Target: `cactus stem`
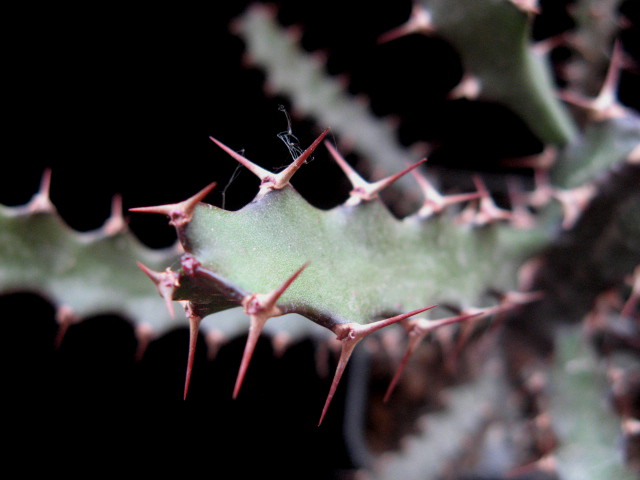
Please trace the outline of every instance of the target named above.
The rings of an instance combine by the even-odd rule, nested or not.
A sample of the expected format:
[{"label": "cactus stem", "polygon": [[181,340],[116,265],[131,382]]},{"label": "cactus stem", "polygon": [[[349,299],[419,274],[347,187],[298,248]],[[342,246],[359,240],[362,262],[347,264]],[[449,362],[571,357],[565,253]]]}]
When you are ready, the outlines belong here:
[{"label": "cactus stem", "polygon": [[363,201],[369,201],[374,199],[383,190],[403,176],[417,168],[418,166],[427,161],[427,157],[407,167],[401,171],[395,174],[378,181],[371,183],[366,181],[358,174],[329,142],[324,142],[333,157],[348,178],[352,185],[351,197],[347,200],[346,205],[356,205]]},{"label": "cactus stem", "polygon": [[473,313],[449,317],[437,320],[429,320],[421,318],[412,319],[405,322],[405,328],[407,331],[408,342],[403,356],[386,391],[383,402],[387,403],[411,357],[422,340],[432,331],[442,326],[460,322],[482,315],[482,311]]},{"label": "cactus stem", "polygon": [[163,272],[157,272],[151,269],[140,262],[137,262],[138,267],[150,278],[155,285],[160,295],[164,300],[168,310],[172,318],[175,318],[175,313],[173,305],[173,294],[176,288],[180,285],[177,273],[168,268]]},{"label": "cactus stem", "polygon": [[389,325],[400,322],[412,316],[436,307],[437,305],[432,306],[416,310],[382,320],[363,325],[355,323],[346,323],[336,325],[333,330],[341,344],[341,350],[337,368],[319,420],[318,426],[321,425],[334,396],[338,385],[355,347],[360,341],[368,335]]},{"label": "cactus stem", "polygon": [[261,333],[267,320],[273,317],[279,316],[285,313],[276,304],[278,300],[301,273],[310,264],[307,262],[293,274],[278,288],[267,294],[255,294],[247,295],[242,301],[245,313],[249,314],[250,318],[250,326],[248,335],[239,370],[233,392],[233,399],[237,398],[254,351]]},{"label": "cactus stem", "polygon": [[186,276],[193,277],[198,276],[203,277],[212,282],[217,290],[224,294],[227,298],[240,304],[242,304],[243,300],[250,295],[245,291],[237,287],[219,275],[201,266],[200,262],[196,258],[189,254],[185,254],[181,259],[181,263],[183,271]]},{"label": "cactus stem", "polygon": [[216,182],[213,182],[193,196],[185,201],[174,204],[155,206],[141,207],[131,208],[130,211],[135,212],[161,214],[168,216],[170,219],[170,224],[178,228],[183,226],[190,222],[194,211],[197,205],[204,200],[204,199],[216,185]]},{"label": "cactus stem", "polygon": [[189,320],[189,344],[188,357],[183,398],[186,401],[192,373],[199,330],[199,326],[202,319],[200,316],[196,315],[190,307],[190,302],[182,302]]},{"label": "cactus stem", "polygon": [[431,16],[428,10],[420,5],[415,4],[412,9],[409,19],[403,24],[379,36],[378,43],[385,43],[410,34],[416,34],[431,35],[435,31],[431,20]]}]

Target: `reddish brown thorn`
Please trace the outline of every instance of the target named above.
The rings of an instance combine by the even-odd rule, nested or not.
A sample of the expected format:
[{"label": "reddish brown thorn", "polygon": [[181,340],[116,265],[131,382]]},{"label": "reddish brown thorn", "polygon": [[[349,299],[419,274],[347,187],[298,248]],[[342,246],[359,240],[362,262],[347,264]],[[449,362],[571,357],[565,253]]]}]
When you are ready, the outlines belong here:
[{"label": "reddish brown thorn", "polygon": [[526,196],[523,192],[522,185],[514,179],[510,178],[507,186],[512,209],[512,224],[519,229],[526,229],[530,228],[536,224],[535,218],[528,209]]},{"label": "reddish brown thorn", "polygon": [[55,209],[50,199],[51,169],[45,169],[42,176],[39,189],[27,205],[27,210],[34,213],[37,212],[53,212]]},{"label": "reddish brown thorn", "polygon": [[593,98],[586,98],[573,92],[567,91],[560,93],[561,99],[568,103],[584,109],[588,112],[594,120],[599,121],[619,117],[625,114],[625,107],[617,100],[617,90],[620,74],[624,61],[624,53],[620,41],[616,40],[605,80],[597,97]]},{"label": "reddish brown thorn", "polygon": [[540,8],[538,4],[538,0],[510,0],[517,8],[528,15],[538,15],[540,12]]},{"label": "reddish brown thorn", "polygon": [[71,325],[79,321],[78,317],[71,308],[65,305],[62,305],[57,309],[55,317],[56,321],[59,325],[58,329],[54,343],[56,348],[60,346],[66,333]]},{"label": "reddish brown thorn", "polygon": [[404,36],[416,33],[420,34],[429,35],[434,32],[430,14],[428,10],[421,6],[416,4],[413,8],[409,19],[404,24],[381,35],[378,39],[378,43],[385,43]]},{"label": "reddish brown thorn", "polygon": [[539,208],[548,204],[554,196],[554,189],[549,180],[549,174],[548,170],[542,169],[534,169],[534,178],[535,188],[528,196],[528,204],[535,208]]},{"label": "reddish brown thorn", "polygon": [[237,376],[233,392],[232,398],[236,399],[244,380],[250,362],[259,338],[265,323],[271,317],[259,317],[251,314],[250,319],[250,325],[248,335],[239,370]]},{"label": "reddish brown thorn", "polygon": [[557,472],[557,461],[553,455],[547,455],[549,456],[544,456],[539,459],[527,464],[512,469],[505,474],[506,479],[514,479],[521,478],[525,475],[529,474],[542,473],[555,475]]},{"label": "reddish brown thorn", "polygon": [[418,182],[423,193],[424,197],[423,205],[418,212],[418,216],[423,217],[427,217],[441,212],[449,206],[475,199],[480,197],[480,192],[475,192],[463,194],[443,195],[438,192],[428,179],[417,170],[413,170],[412,173]]},{"label": "reddish brown thorn", "polygon": [[378,181],[369,184],[365,191],[361,193],[363,199],[368,200],[375,198],[380,192],[395,182],[403,176],[417,168],[420,165],[424,163],[429,159],[424,158],[407,167],[401,171],[395,174]]},{"label": "reddish brown thorn", "polygon": [[188,359],[185,380],[183,399],[186,400],[190,383],[193,367],[200,323],[202,318],[194,313],[189,302],[182,302],[189,320],[189,329],[190,333],[189,338],[189,344]]},{"label": "reddish brown thorn", "polygon": [[388,401],[411,357],[422,340],[432,331],[443,326],[461,322],[483,314],[480,312],[444,318],[437,320],[428,320],[421,318],[409,320],[405,326],[408,333],[408,341],[406,349],[386,392],[383,400],[384,404]]},{"label": "reddish brown thorn", "polygon": [[273,176],[273,173],[259,166],[225,145],[213,137],[209,138],[226,152],[237,161],[243,165],[255,175],[263,182],[270,177]]},{"label": "reddish brown thorn", "polygon": [[566,230],[572,228],[575,224],[588,204],[595,194],[595,188],[593,184],[587,184],[568,190],[555,189],[553,195],[560,203],[562,207],[563,213],[562,227]]},{"label": "reddish brown thorn", "polygon": [[205,340],[207,345],[208,356],[208,360],[212,361],[216,358],[219,351],[221,347],[227,340],[226,336],[222,332],[215,330],[206,332]]},{"label": "reddish brown thorn", "polygon": [[106,235],[115,235],[126,230],[127,226],[122,211],[122,197],[119,195],[115,195],[112,200],[110,217],[108,218],[103,227],[103,230]]},{"label": "reddish brown thorn", "polygon": [[250,327],[233,393],[233,399],[237,398],[244,379],[254,351],[261,333],[267,320],[273,317],[279,316],[285,313],[276,304],[279,299],[294,281],[310,263],[307,262],[284,282],[280,287],[267,294],[252,294],[245,297],[242,302],[245,312],[250,315]]},{"label": "reddish brown thorn", "polygon": [[288,185],[293,176],[308,159],[327,134],[330,129],[325,129],[315,141],[297,158],[284,170],[277,174],[269,171],[257,165],[231,149],[212,137],[209,138],[240,163],[247,168],[261,180],[261,190],[262,194],[270,190],[277,189],[281,189]]},{"label": "reddish brown thorn", "polygon": [[640,300],[640,266],[637,266],[634,270],[632,278],[632,289],[630,294],[621,310],[621,315],[625,317],[631,315]]},{"label": "reddish brown thorn", "polygon": [[339,360],[330,389],[322,411],[318,426],[321,425],[334,396],[338,385],[355,347],[363,338],[372,333],[391,324],[399,322],[417,314],[436,307],[437,305],[424,308],[364,325],[353,323],[346,323],[336,325],[333,330],[339,340],[342,342]]},{"label": "reddish brown thorn", "polygon": [[475,223],[479,225],[483,225],[501,220],[511,220],[512,216],[512,213],[497,206],[491,197],[484,183],[480,177],[476,175],[473,179],[477,189],[481,196],[479,208],[476,216]]},{"label": "reddish brown thorn", "polygon": [[289,184],[289,182],[293,176],[299,169],[309,158],[323,139],[324,139],[329,131],[329,129],[325,129],[313,143],[297,158],[284,170],[275,176],[272,188],[280,189]]},{"label": "reddish brown thorn", "polygon": [[140,324],[135,329],[135,334],[137,341],[137,346],[135,356],[136,361],[141,361],[151,341],[155,335],[153,328],[147,324]]},{"label": "reddish brown thorn", "polygon": [[324,143],[325,145],[336,162],[345,174],[350,182],[353,189],[368,183],[355,171],[330,142],[326,141]]},{"label": "reddish brown thorn", "polygon": [[482,85],[479,78],[470,74],[465,74],[459,84],[452,89],[448,94],[448,98],[452,100],[461,99],[465,99],[474,100],[478,98],[482,89]]},{"label": "reddish brown thorn", "polygon": [[326,146],[335,160],[348,178],[352,186],[351,197],[347,200],[346,205],[356,205],[363,201],[369,201],[374,199],[382,191],[404,175],[412,171],[427,160],[427,157],[407,167],[400,172],[381,180],[371,183],[363,179],[348,163],[339,153],[331,143],[325,142]]},{"label": "reddish brown thorn", "polygon": [[151,269],[140,262],[137,262],[138,267],[150,278],[155,285],[160,295],[164,300],[171,316],[175,318],[175,314],[173,306],[173,293],[180,284],[179,281],[179,277],[177,273],[168,268],[163,272],[157,272]]},{"label": "reddish brown thorn", "polygon": [[150,213],[166,215],[170,218],[170,224],[176,227],[180,227],[188,223],[191,219],[194,211],[198,204],[202,202],[205,198],[216,185],[214,181],[192,197],[182,202],[172,204],[156,206],[138,207],[129,210],[135,212]]}]

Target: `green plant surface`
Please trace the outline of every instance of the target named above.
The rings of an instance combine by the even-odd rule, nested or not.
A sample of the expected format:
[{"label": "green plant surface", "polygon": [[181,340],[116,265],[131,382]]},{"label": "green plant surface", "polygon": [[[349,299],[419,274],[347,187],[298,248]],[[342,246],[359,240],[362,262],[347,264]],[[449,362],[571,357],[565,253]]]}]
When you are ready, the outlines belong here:
[{"label": "green plant surface", "polygon": [[137,325],[159,334],[166,332],[184,322],[184,316],[172,318],[164,305],[158,303],[158,295],[153,287],[149,288],[147,278],[137,265],[139,260],[157,268],[163,268],[178,258],[175,249],[152,250],[142,244],[121,223],[121,227],[111,231],[108,225],[98,231],[79,233],[70,229],[52,208],[37,209],[37,202],[21,207],[11,207],[0,206],[0,255],[3,259],[0,275],[0,289],[6,292],[17,291],[28,291],[43,295],[55,305],[62,307],[78,320],[89,316],[107,313],[118,313],[127,318],[135,319]]},{"label": "green plant surface", "polygon": [[581,325],[568,328],[560,328],[556,333],[556,352],[551,372],[550,413],[555,430],[559,438],[560,445],[555,455],[557,463],[557,470],[561,478],[573,478],[594,479],[613,478],[623,480],[635,478],[632,472],[624,466],[620,445],[622,441],[620,426],[621,420],[612,410],[607,398],[603,393],[607,391],[606,366],[602,359],[598,358],[585,338]]}]

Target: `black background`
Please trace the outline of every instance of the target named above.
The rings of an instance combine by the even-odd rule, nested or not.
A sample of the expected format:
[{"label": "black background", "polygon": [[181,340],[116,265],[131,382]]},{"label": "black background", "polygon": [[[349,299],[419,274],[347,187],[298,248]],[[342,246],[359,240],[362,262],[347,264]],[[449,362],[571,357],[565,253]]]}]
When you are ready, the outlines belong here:
[{"label": "black background", "polygon": [[[139,6],[94,3],[79,7],[27,4],[7,10],[3,62],[3,142],[0,202],[7,205],[25,204],[35,191],[45,168],[53,169],[51,197],[63,218],[76,230],[98,229],[109,215],[111,197],[121,193],[125,208],[183,200],[214,180],[220,185],[207,200],[220,206],[224,198],[227,208],[238,208],[254,196],[258,182],[245,170],[229,184],[237,165],[207,138],[212,135],[269,169],[288,163],[289,154],[277,134],[288,128],[279,104],[294,112],[286,99],[264,95],[263,74],[242,64],[243,43],[227,31],[230,20],[242,11],[245,1],[193,5]],[[201,338],[189,399],[181,400],[187,347],[187,330],[177,330],[151,344],[143,361],[134,361],[136,342],[128,320],[115,317],[92,318],[70,329],[60,349],[54,350],[54,307],[32,294],[2,297],[3,400],[2,435],[12,447],[7,458],[21,459],[21,471],[77,472],[91,476],[107,468],[136,474],[178,466],[212,478],[240,478],[239,473],[255,470],[281,478],[326,478],[354,466],[342,439],[342,388],[323,427],[315,427],[328,387],[328,380],[314,376],[313,347],[303,342],[278,359],[273,357],[269,341],[261,341],[239,400],[229,399],[244,341],[238,338],[222,349],[215,361],[208,361]],[[304,25],[303,46],[328,53],[327,68],[332,75],[347,74],[351,92],[369,96],[374,113],[398,117],[400,140],[406,145],[429,140],[438,146],[429,163],[464,172],[501,172],[500,158],[539,152],[541,146],[518,120],[497,106],[444,101],[463,73],[454,52],[439,40],[416,36],[377,46],[375,37],[406,20],[411,4],[403,0],[383,9],[368,2],[322,2],[282,2],[281,19],[285,24]],[[326,209],[344,200],[350,188],[325,151],[319,150],[314,161],[299,172],[293,183],[305,197]],[[148,246],[159,247],[173,243],[175,234],[162,218],[131,214],[129,226]],[[540,39],[572,26],[561,2],[542,2],[545,14],[537,20],[534,36]],[[293,130],[303,147],[309,144],[325,126],[294,116]],[[621,80],[620,99],[630,105],[639,82],[637,73],[626,72]],[[623,35],[627,51],[637,57],[638,29],[630,26]]]}]

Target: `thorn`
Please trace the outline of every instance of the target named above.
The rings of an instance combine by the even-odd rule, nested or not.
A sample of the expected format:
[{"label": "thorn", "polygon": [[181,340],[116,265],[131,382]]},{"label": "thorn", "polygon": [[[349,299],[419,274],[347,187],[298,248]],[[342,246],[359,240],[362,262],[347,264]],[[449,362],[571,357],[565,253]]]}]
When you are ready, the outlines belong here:
[{"label": "thorn", "polygon": [[640,266],[637,266],[634,270],[632,278],[632,288],[630,296],[627,299],[620,312],[621,316],[625,317],[631,315],[640,300]]},{"label": "thorn", "polygon": [[418,182],[425,198],[422,206],[418,212],[418,216],[425,218],[441,212],[449,206],[460,203],[479,198],[481,194],[477,192],[463,194],[443,195],[436,190],[426,177],[417,170],[412,170],[412,173]]},{"label": "thorn", "polygon": [[250,319],[250,326],[248,335],[239,370],[237,376],[233,392],[232,398],[236,400],[243,382],[252,356],[265,323],[269,317],[259,317],[251,314]]},{"label": "thorn", "polygon": [[273,336],[272,341],[272,346],[275,358],[281,358],[284,354],[290,345],[292,340],[289,334],[283,331],[284,332],[279,332]]},{"label": "thorn", "polygon": [[499,208],[492,199],[485,185],[480,176],[475,175],[473,180],[480,195],[480,202],[477,214],[474,222],[479,225],[483,225],[501,220],[512,220],[512,212]]},{"label": "thorn", "polygon": [[395,174],[373,183],[368,184],[367,188],[362,192],[357,193],[365,200],[370,200],[374,198],[383,190],[392,184],[406,174],[412,171],[429,159],[424,158],[423,159],[407,167],[401,171]]},{"label": "thorn", "polygon": [[213,137],[208,137],[233,158],[244,166],[260,179],[264,183],[269,177],[273,176],[273,173],[259,166],[225,145]]},{"label": "thorn", "polygon": [[526,196],[523,192],[522,185],[513,178],[509,178],[507,186],[512,209],[512,217],[511,221],[515,228],[522,229],[527,229],[533,227],[536,223],[535,218],[528,209],[527,206]]},{"label": "thorn", "polygon": [[516,158],[508,158],[501,161],[501,164],[507,167],[516,168],[530,168],[536,170],[541,170],[548,171],[555,163],[558,155],[557,148],[552,145],[547,145],[540,153],[528,156]]},{"label": "thorn", "polygon": [[336,162],[345,174],[350,182],[353,189],[357,188],[359,186],[366,185],[367,183],[351,166],[330,142],[327,141],[323,142]]},{"label": "thorn", "polygon": [[236,400],[243,382],[254,351],[261,333],[267,320],[273,317],[283,315],[285,312],[279,308],[276,304],[279,299],[289,287],[308,265],[308,261],[284,282],[280,287],[267,294],[252,294],[245,297],[242,301],[245,313],[249,314],[250,318],[250,327],[232,397]]},{"label": "thorn", "polygon": [[417,168],[418,166],[427,161],[427,157],[407,167],[401,171],[393,175],[373,183],[367,182],[351,167],[330,142],[325,142],[326,146],[335,160],[348,178],[352,186],[351,196],[345,204],[353,206],[358,204],[363,201],[370,201],[377,197],[379,193],[404,175]]},{"label": "thorn", "polygon": [[482,85],[480,80],[477,76],[466,73],[458,84],[447,95],[448,99],[453,100],[463,99],[474,100],[478,98],[482,89]]},{"label": "thorn", "polygon": [[627,159],[628,162],[632,164],[640,164],[640,144],[637,144],[632,150],[629,155]]},{"label": "thorn", "polygon": [[52,175],[51,169],[48,168],[43,171],[38,192],[33,197],[30,201],[27,206],[28,211],[33,213],[42,212],[53,212],[55,209],[50,199],[51,174]]},{"label": "thorn", "polygon": [[105,235],[112,236],[125,231],[127,228],[123,214],[122,201],[122,197],[119,195],[114,195],[111,205],[111,212],[110,216],[104,224],[103,229]]},{"label": "thorn", "polygon": [[569,190],[555,189],[552,196],[557,199],[561,204],[563,211],[562,229],[568,230],[573,227],[581,215],[584,210],[595,194],[595,187],[591,184],[587,184]]},{"label": "thorn", "polygon": [[288,185],[293,176],[308,159],[320,143],[326,136],[330,129],[325,129],[313,143],[292,163],[284,170],[275,176],[273,184],[270,188],[277,189],[281,189]]},{"label": "thorn", "polygon": [[407,321],[405,325],[408,335],[408,342],[404,354],[388,388],[382,401],[386,403],[390,397],[411,357],[422,340],[432,331],[442,326],[460,322],[482,315],[482,311],[473,313],[445,318],[437,320],[429,320],[421,318],[414,319]]},{"label": "thorn", "polygon": [[179,275],[168,267],[164,272],[157,272],[151,269],[140,262],[137,262],[138,267],[150,278],[155,285],[160,295],[164,300],[168,310],[172,318],[175,318],[175,313],[173,305],[173,294],[176,288],[180,286],[179,279]]},{"label": "thorn", "polygon": [[537,0],[510,0],[512,4],[516,6],[520,10],[530,16],[536,15],[540,14],[540,8]]},{"label": "thorn", "polygon": [[183,399],[186,400],[190,383],[193,367],[200,323],[202,318],[195,313],[191,307],[191,303],[187,301],[180,302],[182,303],[189,321],[189,342],[188,359],[185,380]]},{"label": "thorn", "polygon": [[548,55],[553,49],[566,45],[567,43],[568,36],[566,32],[562,32],[555,35],[535,42],[532,47],[534,53],[541,57]]},{"label": "thorn", "polygon": [[281,189],[288,185],[293,176],[308,159],[319,144],[325,137],[330,129],[325,129],[315,141],[297,158],[284,170],[277,174],[260,167],[243,156],[234,151],[211,136],[210,139],[214,142],[240,163],[247,168],[262,181],[260,188],[263,195],[267,191],[275,189]]},{"label": "thorn", "polygon": [[505,478],[510,479],[522,478],[524,475],[540,473],[555,475],[557,474],[557,462],[554,456],[548,455],[549,456],[544,456],[530,463],[511,469],[506,473]]},{"label": "thorn", "polygon": [[601,121],[625,115],[626,109],[617,99],[617,89],[620,77],[620,72],[624,62],[622,46],[620,40],[616,39],[605,79],[598,95],[594,98],[586,98],[574,92],[566,91],[560,93],[560,98],[566,102],[586,110],[595,121]]},{"label": "thorn", "polygon": [[534,178],[535,188],[528,196],[528,204],[535,208],[539,208],[548,204],[554,195],[554,189],[549,180],[549,174],[548,170],[542,169],[534,169]]},{"label": "thorn", "polygon": [[437,305],[432,306],[416,310],[396,316],[364,325],[350,322],[336,325],[333,330],[341,344],[341,350],[337,368],[326,400],[321,415],[318,426],[321,425],[336,391],[338,385],[355,347],[364,337],[394,323],[397,323],[410,317],[436,307]]},{"label": "thorn", "polygon": [[151,341],[154,337],[155,333],[153,329],[150,325],[145,323],[146,324],[137,325],[135,329],[135,336],[137,340],[137,346],[135,356],[136,361],[140,361],[143,357]]},{"label": "thorn", "polygon": [[57,349],[61,345],[64,337],[70,326],[74,323],[78,322],[79,318],[71,308],[71,307],[65,305],[61,305],[56,312],[55,319],[59,326],[54,343]]},{"label": "thorn", "polygon": [[409,18],[405,23],[379,36],[378,43],[385,43],[401,37],[416,33],[419,34],[429,35],[435,32],[431,19],[431,15],[427,9],[419,5],[414,5]]},{"label": "thorn", "polygon": [[185,201],[174,204],[155,206],[141,207],[131,208],[130,211],[135,212],[161,214],[168,216],[170,219],[170,224],[178,228],[190,222],[194,211],[198,204],[202,202],[205,198],[216,185],[214,181],[193,196]]},{"label": "thorn", "polygon": [[216,358],[221,346],[227,341],[226,336],[221,332],[216,330],[207,332],[205,339],[208,347],[208,360],[211,361]]}]

